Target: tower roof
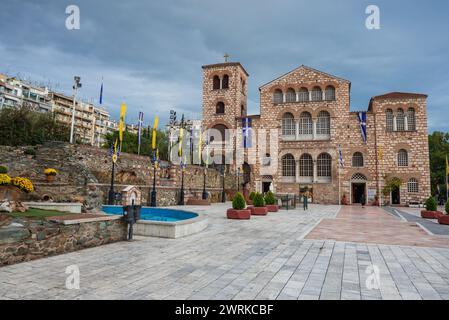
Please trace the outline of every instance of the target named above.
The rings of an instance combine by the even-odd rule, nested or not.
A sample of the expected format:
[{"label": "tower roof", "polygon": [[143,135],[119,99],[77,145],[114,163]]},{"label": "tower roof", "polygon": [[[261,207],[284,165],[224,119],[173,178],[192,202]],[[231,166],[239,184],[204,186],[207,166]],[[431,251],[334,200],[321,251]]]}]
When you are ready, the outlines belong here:
[{"label": "tower roof", "polygon": [[226,63],[221,63],[205,65],[202,66],[203,69],[211,68],[222,67],[234,66],[238,66],[244,71],[247,76],[249,76],[249,75],[240,62],[224,62]]}]

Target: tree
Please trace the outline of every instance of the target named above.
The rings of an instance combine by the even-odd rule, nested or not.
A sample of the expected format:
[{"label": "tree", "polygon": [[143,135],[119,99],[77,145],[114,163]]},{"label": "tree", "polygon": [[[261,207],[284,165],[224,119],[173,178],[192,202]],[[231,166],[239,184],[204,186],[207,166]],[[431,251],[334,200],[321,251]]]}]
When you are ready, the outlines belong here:
[{"label": "tree", "polygon": [[[123,144],[121,150],[123,152],[138,154],[138,135],[125,130],[123,133]],[[161,160],[168,160],[168,139],[167,135],[164,131],[158,130],[156,132],[156,139],[157,147],[159,150],[159,156]],[[148,128],[143,128],[141,135],[141,142],[140,155],[152,155],[151,145],[152,141],[152,130]],[[106,141],[103,147],[106,148],[110,148],[115,142],[118,137],[118,131],[106,134]]]},{"label": "tree", "polygon": [[435,195],[437,192],[437,185],[440,186],[440,194],[446,194],[445,178],[445,174],[446,154],[449,158],[449,133],[434,131],[429,137],[429,144],[430,166],[431,181],[432,195]]},{"label": "tree", "polygon": [[12,108],[5,108],[0,111],[0,145],[18,146],[25,145],[32,145],[41,144],[47,141],[69,141],[70,127],[55,120],[53,114],[34,111],[30,108],[25,106],[26,107]]}]

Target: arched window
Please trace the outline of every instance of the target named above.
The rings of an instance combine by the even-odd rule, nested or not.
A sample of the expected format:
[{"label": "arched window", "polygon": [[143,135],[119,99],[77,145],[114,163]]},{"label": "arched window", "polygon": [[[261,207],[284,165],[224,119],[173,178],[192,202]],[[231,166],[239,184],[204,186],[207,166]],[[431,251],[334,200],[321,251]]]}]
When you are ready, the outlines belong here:
[{"label": "arched window", "polygon": [[312,93],[312,101],[322,101],[322,91],[320,87],[314,87],[312,90],[311,95]]},{"label": "arched window", "polygon": [[283,103],[283,94],[282,90],[278,89],[276,89],[273,96],[273,102],[276,104]]},{"label": "arched window", "polygon": [[407,191],[410,193],[418,193],[419,191],[419,186],[418,181],[414,178],[410,178],[407,184]]},{"label": "arched window", "polygon": [[303,88],[300,89],[298,95],[298,101],[301,102],[308,102],[309,100],[309,93],[308,89],[303,87]]},{"label": "arched window", "polygon": [[360,152],[355,152],[352,157],[352,166],[355,167],[363,167],[364,165],[364,161],[363,154]]},{"label": "arched window", "polygon": [[302,156],[301,154],[299,166],[300,171],[299,173],[300,177],[313,177],[313,160],[311,155],[309,154],[303,154]]},{"label": "arched window", "polygon": [[410,107],[407,112],[407,116],[408,130],[411,131],[415,131],[416,129],[415,111],[414,108]]},{"label": "arched window", "polygon": [[296,93],[294,89],[290,88],[287,90],[286,97],[286,102],[296,102]]},{"label": "arched window", "polygon": [[225,112],[225,107],[224,103],[220,101],[220,103],[219,101],[216,105],[216,114],[224,114]]},{"label": "arched window", "polygon": [[404,131],[405,129],[405,117],[403,109],[399,108],[397,111],[396,122],[397,131]]},{"label": "arched window", "polygon": [[228,89],[229,87],[229,77],[228,75],[224,75],[222,81],[222,89]]},{"label": "arched window", "polygon": [[282,135],[287,136],[295,135],[295,127],[294,116],[290,113],[284,113],[282,117]]},{"label": "arched window", "polygon": [[216,74],[213,78],[213,89],[215,90],[220,89],[220,79]]},{"label": "arched window", "polygon": [[327,153],[323,153],[318,156],[317,161],[317,175],[318,177],[329,178],[331,177],[331,164],[332,160],[331,156]]},{"label": "arched window", "polygon": [[398,166],[404,167],[408,166],[408,154],[406,150],[402,149],[398,151],[397,160]]},{"label": "arched window", "polygon": [[391,109],[387,109],[386,112],[386,129],[388,132],[392,132],[394,129],[394,120],[393,111]]},{"label": "arched window", "polygon": [[332,86],[327,86],[325,90],[325,100],[328,101],[332,101],[336,99],[335,92],[335,88]]},{"label": "arched window", "polygon": [[318,115],[317,121],[317,125],[316,130],[317,130],[317,134],[322,135],[330,135],[330,114],[326,111],[320,111]]},{"label": "arched window", "polygon": [[311,114],[308,112],[302,112],[300,116],[299,129],[299,134],[302,135],[312,135],[313,133],[313,126]]},{"label": "arched window", "polygon": [[296,166],[294,157],[290,154],[287,154],[282,157],[282,176],[287,177],[294,177],[296,174]]}]

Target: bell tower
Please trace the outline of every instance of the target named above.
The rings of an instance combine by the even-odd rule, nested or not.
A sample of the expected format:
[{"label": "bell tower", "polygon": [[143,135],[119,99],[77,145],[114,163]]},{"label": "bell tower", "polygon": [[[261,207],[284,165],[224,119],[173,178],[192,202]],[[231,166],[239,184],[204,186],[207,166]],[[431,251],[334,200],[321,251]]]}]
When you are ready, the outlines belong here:
[{"label": "bell tower", "polygon": [[238,118],[246,115],[247,105],[247,84],[248,74],[239,62],[228,62],[229,55],[225,54],[225,62],[221,63],[202,66],[203,72],[203,95],[202,99],[203,105],[203,110],[202,129],[206,130],[210,128],[217,127],[229,129],[236,129]]}]

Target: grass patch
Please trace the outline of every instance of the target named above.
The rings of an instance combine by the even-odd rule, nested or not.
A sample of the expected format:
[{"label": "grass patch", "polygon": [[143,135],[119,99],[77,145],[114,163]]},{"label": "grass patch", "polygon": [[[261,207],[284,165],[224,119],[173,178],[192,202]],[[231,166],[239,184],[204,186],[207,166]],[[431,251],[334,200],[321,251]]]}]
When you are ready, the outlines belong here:
[{"label": "grass patch", "polygon": [[14,212],[9,214],[10,216],[15,217],[21,217],[34,218],[43,219],[47,217],[56,216],[69,215],[73,213],[67,212],[63,212],[52,210],[47,210],[34,208],[30,208],[25,212],[24,213],[18,212]]}]

